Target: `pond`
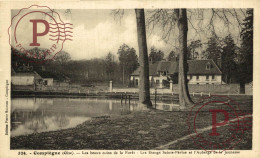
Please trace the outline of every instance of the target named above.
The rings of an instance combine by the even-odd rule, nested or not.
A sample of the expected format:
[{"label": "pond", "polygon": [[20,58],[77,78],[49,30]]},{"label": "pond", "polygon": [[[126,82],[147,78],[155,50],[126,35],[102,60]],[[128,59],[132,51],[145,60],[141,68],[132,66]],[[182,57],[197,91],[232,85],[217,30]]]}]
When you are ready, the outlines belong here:
[{"label": "pond", "polygon": [[[11,137],[16,136],[49,131],[52,131],[74,127],[86,121],[91,120],[91,118],[100,116],[125,115],[135,111],[143,110],[143,107],[138,107],[137,100],[131,100],[131,103],[123,101],[121,104],[121,100],[110,99],[92,98],[12,98],[11,103]],[[157,103],[156,108],[161,110],[172,111],[177,106],[169,103]]]}]

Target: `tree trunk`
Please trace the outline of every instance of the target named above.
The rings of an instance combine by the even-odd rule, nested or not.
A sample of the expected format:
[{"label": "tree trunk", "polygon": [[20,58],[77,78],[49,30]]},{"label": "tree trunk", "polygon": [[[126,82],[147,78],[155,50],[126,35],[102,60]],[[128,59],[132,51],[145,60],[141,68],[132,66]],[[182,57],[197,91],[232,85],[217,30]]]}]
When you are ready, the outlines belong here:
[{"label": "tree trunk", "polygon": [[179,75],[178,79],[179,89],[179,99],[180,107],[181,109],[185,109],[189,106],[193,104],[194,104],[190,97],[187,82],[187,68],[188,70],[187,63],[187,37],[188,27],[187,20],[186,9],[176,9],[176,11],[178,19],[179,39]]},{"label": "tree trunk", "polygon": [[135,9],[137,26],[137,34],[139,50],[139,62],[140,66],[139,85],[139,102],[146,105],[151,108],[152,104],[150,100],[150,95],[149,76],[149,68],[148,55],[147,48],[146,35],[145,20],[144,9]]}]

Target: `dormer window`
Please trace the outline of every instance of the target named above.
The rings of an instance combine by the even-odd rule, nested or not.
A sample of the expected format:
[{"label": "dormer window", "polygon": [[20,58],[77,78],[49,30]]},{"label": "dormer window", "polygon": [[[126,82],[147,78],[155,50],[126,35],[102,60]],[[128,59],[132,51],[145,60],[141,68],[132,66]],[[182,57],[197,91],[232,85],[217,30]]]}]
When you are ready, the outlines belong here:
[{"label": "dormer window", "polygon": [[208,62],[206,65],[206,70],[210,70],[211,66],[210,62],[209,64]]},{"label": "dormer window", "polygon": [[162,76],[166,76],[167,74],[167,72],[165,71],[161,71],[160,74]]}]

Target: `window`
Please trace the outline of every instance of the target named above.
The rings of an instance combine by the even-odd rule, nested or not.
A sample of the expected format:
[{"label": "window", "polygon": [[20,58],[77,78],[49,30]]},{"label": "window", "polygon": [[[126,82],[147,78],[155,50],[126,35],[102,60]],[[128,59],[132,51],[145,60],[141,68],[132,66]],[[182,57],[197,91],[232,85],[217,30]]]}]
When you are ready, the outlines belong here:
[{"label": "window", "polygon": [[207,63],[206,68],[206,70],[210,70],[211,66],[211,64],[209,63]]},{"label": "window", "polygon": [[135,79],[136,85],[137,87],[138,85],[138,79]]},{"label": "window", "polygon": [[190,80],[192,80],[192,75],[190,75]]},{"label": "window", "polygon": [[212,75],[212,80],[215,80],[215,75]]},{"label": "window", "polygon": [[156,85],[159,85],[159,80],[156,80]]},{"label": "window", "polygon": [[209,80],[209,75],[206,75],[206,80]]},{"label": "window", "polygon": [[197,74],[196,79],[199,80],[199,75],[198,76]]}]

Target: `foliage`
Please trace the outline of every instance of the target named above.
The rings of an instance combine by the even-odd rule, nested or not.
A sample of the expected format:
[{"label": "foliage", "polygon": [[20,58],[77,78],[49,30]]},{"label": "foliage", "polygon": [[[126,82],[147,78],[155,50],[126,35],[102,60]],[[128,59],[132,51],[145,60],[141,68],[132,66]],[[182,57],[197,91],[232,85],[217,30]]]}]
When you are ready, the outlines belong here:
[{"label": "foliage", "polygon": [[170,61],[175,61],[178,56],[174,51],[171,51],[168,56],[167,60]]},{"label": "foliage", "polygon": [[66,63],[70,60],[71,60],[71,58],[70,54],[64,51],[60,51],[62,52],[57,53],[55,57],[55,61],[57,61],[60,65],[64,65]]},{"label": "foliage", "polygon": [[114,55],[110,52],[109,52],[106,57],[105,60],[105,64],[106,72],[110,79],[112,77],[110,76],[114,73],[115,69]]},{"label": "foliage", "polygon": [[253,79],[253,9],[248,9],[246,13],[248,14],[244,20],[243,27],[241,33],[242,42],[241,47],[241,51],[239,55],[239,63],[238,67],[239,73],[238,79],[240,83],[244,83],[251,82]]},{"label": "foliage", "polygon": [[211,59],[220,67],[223,74],[222,75],[222,80],[223,80],[227,83],[229,83],[234,82],[236,70],[237,66],[235,61],[237,60],[236,53],[236,51],[238,48],[234,42],[234,40],[232,36],[230,34],[223,39],[218,38],[214,33],[213,36],[209,39],[208,44],[207,42],[208,47],[204,53],[203,51],[204,59]]},{"label": "foliage", "polygon": [[133,71],[137,69],[138,65],[138,58],[136,54],[136,50],[134,48],[130,48],[128,45],[124,44],[118,49],[117,55],[118,53],[119,57],[119,61],[122,69],[124,69],[124,72],[128,74],[128,75],[132,73]]},{"label": "foliage", "polygon": [[40,69],[40,68],[50,62],[46,61],[47,62],[42,62],[45,58],[46,56],[41,52],[46,52],[46,50],[45,49],[37,48],[35,46],[35,48],[28,50],[25,51],[27,52],[26,54],[21,52],[18,50],[14,48],[11,48],[11,64],[15,71],[18,67],[25,65],[30,66],[32,66],[35,70]]},{"label": "foliage", "polygon": [[203,55],[205,57],[203,58],[209,59],[213,59],[216,64],[217,62],[217,60],[221,58],[221,54],[222,50],[221,46],[221,42],[220,38],[218,38],[213,32],[212,38],[211,36],[207,44],[207,48]]},{"label": "foliage", "polygon": [[233,39],[231,35],[229,35],[224,38],[223,43],[224,44],[222,48],[221,57],[221,67],[223,75],[223,80],[227,83],[231,83],[232,81],[232,76],[236,75],[235,74],[236,68],[235,58],[236,60],[236,54],[235,54],[237,47],[235,44]]},{"label": "foliage", "polygon": [[[43,63],[37,62],[39,60],[26,55],[17,50],[12,48],[11,51],[11,61],[12,67],[16,72],[19,67],[26,66],[30,66],[35,71],[42,71],[42,68],[45,67],[45,71],[49,71],[57,74],[61,74],[69,77],[72,83],[84,84],[91,83],[103,82],[108,83],[109,80],[113,80],[115,84],[116,83],[121,83],[122,75],[122,65],[119,64],[116,59],[114,60],[115,57],[110,52],[105,59],[101,58],[98,58],[86,60],[69,60],[70,56],[66,52],[61,53],[62,58],[59,58],[62,60],[57,61],[57,58],[55,61],[51,60]],[[136,69],[137,57],[135,54],[134,62],[131,63],[134,64]],[[29,51],[38,51],[39,47],[38,49],[28,50]],[[134,69],[133,66],[129,65],[131,69]],[[66,58],[63,58],[64,53]],[[34,62],[27,62],[29,61],[36,61]],[[129,61],[133,61],[131,58]]]},{"label": "foliage", "polygon": [[28,50],[27,56],[32,59],[37,60],[37,59],[40,60],[45,60],[48,54],[47,53],[45,49],[40,49],[42,48],[35,47],[35,48]]},{"label": "foliage", "polygon": [[192,41],[187,48],[187,59],[189,60],[193,59],[197,59],[199,55],[198,51],[197,49],[202,47],[202,45],[201,40],[194,40],[196,41]]},{"label": "foliage", "polygon": [[162,50],[157,50],[153,45],[151,48],[151,51],[148,58],[149,58],[149,61],[153,61],[154,62],[163,60],[164,56],[164,52],[160,51]]}]

